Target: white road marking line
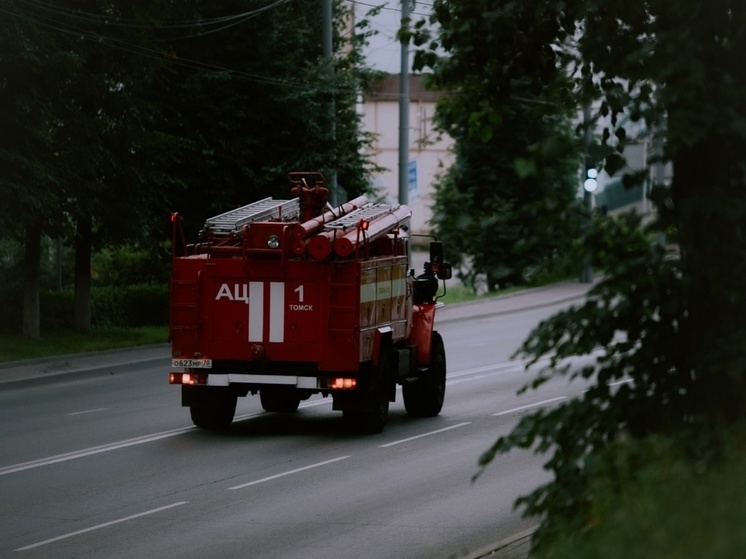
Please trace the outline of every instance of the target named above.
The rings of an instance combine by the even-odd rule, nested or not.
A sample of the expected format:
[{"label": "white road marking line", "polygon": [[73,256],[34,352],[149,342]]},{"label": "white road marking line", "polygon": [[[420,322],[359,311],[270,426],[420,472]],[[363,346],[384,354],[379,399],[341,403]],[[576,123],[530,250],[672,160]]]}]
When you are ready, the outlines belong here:
[{"label": "white road marking line", "polygon": [[491,415],[496,416],[501,416],[510,414],[519,411],[535,407],[538,407],[549,403],[567,399],[564,395],[560,397],[557,397],[531,404],[496,413]]},{"label": "white road marking line", "polygon": [[513,369],[519,366],[524,366],[528,361],[513,361],[509,362],[505,362],[497,364],[492,364],[473,368],[448,374],[448,378],[455,378],[472,374],[486,372],[502,373],[507,369]]},{"label": "white road marking line", "polygon": [[317,399],[302,403],[298,407],[302,409],[304,408],[313,407],[321,405],[330,405],[334,402],[329,398],[323,398],[321,399]]},{"label": "white road marking line", "polygon": [[95,409],[87,410],[75,412],[68,413],[65,415],[70,416],[74,416],[104,411],[108,408],[97,408]]},{"label": "white road marking line", "polygon": [[284,472],[271,476],[250,482],[228,488],[228,490],[235,490],[262,483],[311,469],[319,467],[350,458],[350,456],[342,456],[337,458],[314,464],[289,471]]},{"label": "white road marking line", "polygon": [[[199,430],[196,426],[191,426],[162,432],[117,442],[110,443],[77,451],[70,452],[8,466],[0,467],[0,476],[71,460],[82,458],[88,456],[120,449],[147,443],[162,439],[180,435],[187,432]],[[262,415],[266,412],[255,412],[235,416],[233,421],[239,421]],[[322,401],[317,404],[306,403],[303,407],[308,407],[329,402]]]},{"label": "white road marking line", "polygon": [[137,445],[179,435],[186,432],[192,431],[198,429],[195,427],[186,427],[117,442],[111,443],[76,451],[66,453],[0,468],[0,476],[39,467],[76,459],[88,456]]},{"label": "white road marking line", "polygon": [[[71,460],[82,458],[88,456],[129,447],[179,435],[188,432],[197,430],[195,426],[186,427],[102,445],[17,464],[0,467],[0,476]],[[452,383],[451,379],[468,375],[473,375],[477,373],[491,371],[495,374],[501,374],[506,369],[511,369],[526,362],[514,361],[478,367],[457,372],[448,375],[448,384]],[[324,398],[320,400],[303,403],[298,407],[302,408],[330,404],[332,400]],[[240,421],[261,415],[265,412],[255,412],[236,416],[233,421]],[[74,412],[70,415],[102,411],[107,408]],[[489,375],[481,375],[469,380],[475,380]]]},{"label": "white road marking line", "polygon": [[25,551],[51,543],[79,535],[96,530],[120,523],[166,510],[189,503],[186,500],[161,507],[115,520],[63,535],[16,549],[15,551]]},{"label": "white road marking line", "polygon": [[438,434],[447,431],[470,424],[472,422],[465,422],[458,424],[454,425],[438,430],[422,434],[404,439],[381,445],[379,445],[380,448],[384,448],[393,446],[414,440],[432,435]]}]

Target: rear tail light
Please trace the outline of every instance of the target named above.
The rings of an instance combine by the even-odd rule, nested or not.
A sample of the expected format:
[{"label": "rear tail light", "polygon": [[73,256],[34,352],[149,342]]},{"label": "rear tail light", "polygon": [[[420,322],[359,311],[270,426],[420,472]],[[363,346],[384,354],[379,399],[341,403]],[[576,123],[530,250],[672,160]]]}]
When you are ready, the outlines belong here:
[{"label": "rear tail light", "polygon": [[169,384],[194,385],[207,385],[207,374],[202,373],[198,374],[192,373],[182,372],[180,373],[170,373],[169,378]]},{"label": "rear tail light", "polygon": [[353,378],[333,378],[328,380],[328,387],[332,389],[343,390],[351,390],[357,388],[357,379]]}]

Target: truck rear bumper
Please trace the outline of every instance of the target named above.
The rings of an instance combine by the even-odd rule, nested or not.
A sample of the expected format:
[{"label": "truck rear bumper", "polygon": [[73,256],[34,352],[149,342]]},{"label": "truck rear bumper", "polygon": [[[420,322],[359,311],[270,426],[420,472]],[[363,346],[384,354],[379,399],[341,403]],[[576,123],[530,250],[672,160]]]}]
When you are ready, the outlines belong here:
[{"label": "truck rear bumper", "polygon": [[228,386],[232,384],[273,385],[292,386],[301,389],[317,389],[326,388],[326,386],[322,387],[320,379],[316,377],[299,376],[291,375],[271,375],[230,373],[228,374],[209,374],[207,377],[207,386]]}]

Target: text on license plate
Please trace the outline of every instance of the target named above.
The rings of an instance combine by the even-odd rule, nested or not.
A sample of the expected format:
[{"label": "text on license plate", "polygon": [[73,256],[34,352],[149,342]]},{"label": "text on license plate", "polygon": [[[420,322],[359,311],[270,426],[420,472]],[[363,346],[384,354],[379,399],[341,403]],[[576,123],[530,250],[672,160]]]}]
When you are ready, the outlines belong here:
[{"label": "text on license plate", "polygon": [[172,367],[195,368],[212,368],[212,359],[172,359]]}]

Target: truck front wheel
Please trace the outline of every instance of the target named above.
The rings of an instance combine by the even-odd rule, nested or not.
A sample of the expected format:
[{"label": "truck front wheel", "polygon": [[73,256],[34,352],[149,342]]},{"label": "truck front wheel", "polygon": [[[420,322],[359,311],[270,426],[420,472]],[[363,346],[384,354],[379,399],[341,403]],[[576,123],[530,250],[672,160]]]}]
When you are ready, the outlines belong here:
[{"label": "truck front wheel", "polygon": [[438,332],[432,332],[430,363],[428,369],[418,380],[411,384],[403,384],[402,393],[406,411],[410,414],[423,417],[431,417],[439,414],[444,402],[446,383],[446,361],[445,350],[442,338]]}]

